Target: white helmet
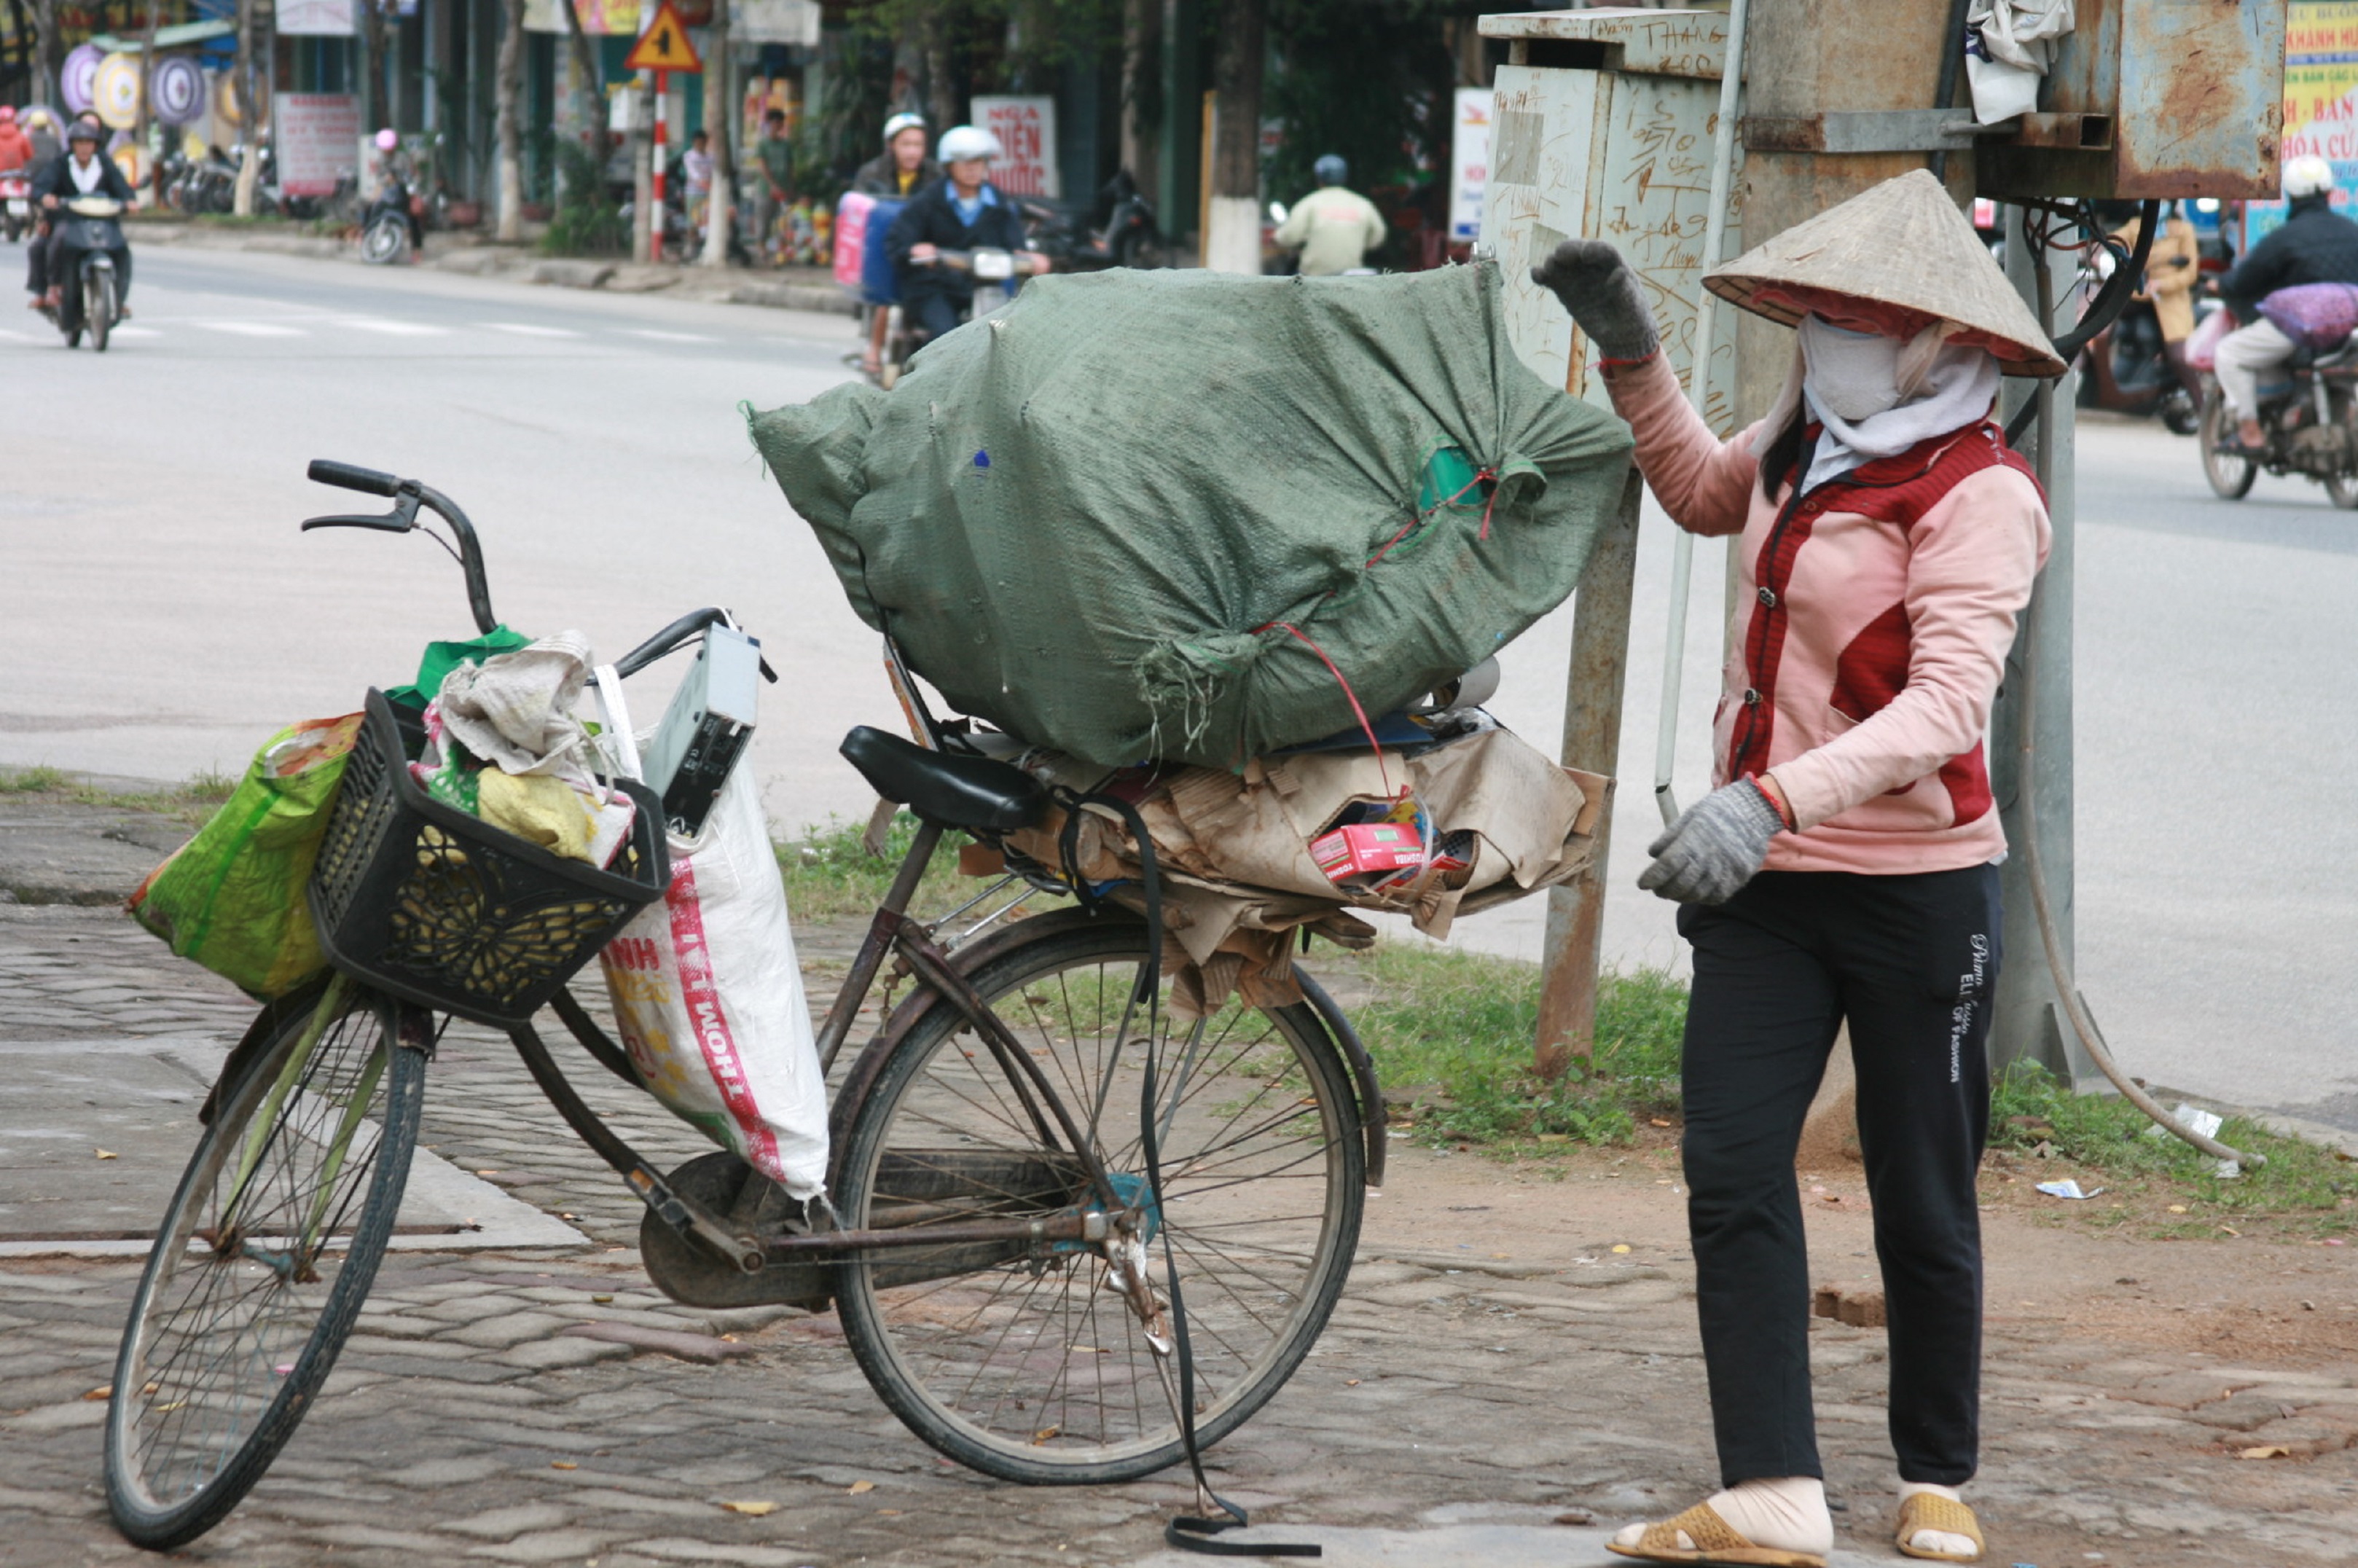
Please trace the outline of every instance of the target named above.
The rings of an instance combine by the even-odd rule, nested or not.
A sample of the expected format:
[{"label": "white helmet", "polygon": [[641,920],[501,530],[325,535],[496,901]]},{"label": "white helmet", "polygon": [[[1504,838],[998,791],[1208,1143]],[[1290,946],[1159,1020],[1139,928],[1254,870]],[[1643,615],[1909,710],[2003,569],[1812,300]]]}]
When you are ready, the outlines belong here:
[{"label": "white helmet", "polygon": [[924,131],[926,127],[926,122],[923,114],[904,112],[891,116],[884,124],[882,140],[885,146],[890,147],[897,136],[905,130],[914,128]]},{"label": "white helmet", "polygon": [[2290,201],[2323,194],[2331,194],[2335,189],[2334,170],[2327,159],[2315,155],[2303,155],[2288,161],[2283,166],[2282,178],[2284,197]]},{"label": "white helmet", "polygon": [[955,127],[946,132],[939,144],[938,157],[943,164],[978,158],[989,160],[1003,157],[1003,149],[997,136],[989,130],[968,124]]}]

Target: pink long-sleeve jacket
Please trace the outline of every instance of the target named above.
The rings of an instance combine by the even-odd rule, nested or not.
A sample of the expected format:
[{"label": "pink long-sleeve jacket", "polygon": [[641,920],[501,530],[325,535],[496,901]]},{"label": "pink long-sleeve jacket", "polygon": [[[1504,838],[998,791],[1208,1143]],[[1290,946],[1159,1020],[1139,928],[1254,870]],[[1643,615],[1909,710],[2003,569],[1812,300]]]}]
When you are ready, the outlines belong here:
[{"label": "pink long-sleeve jacket", "polygon": [[1978,422],[1797,494],[1798,473],[1768,495],[1754,451],[1758,425],[1722,443],[1692,408],[1662,356],[1603,367],[1615,408],[1633,427],[1639,469],[1670,517],[1687,531],[1709,536],[1740,533],[1739,594],[1714,734],[1714,784],[1770,773],[1789,801],[1797,827],[1771,841],[1767,869],[1892,874],[1954,870],[1996,859],[2006,845],[1986,774],[1985,731],[2017,620],[2052,540],[2041,490],[1994,423]]}]

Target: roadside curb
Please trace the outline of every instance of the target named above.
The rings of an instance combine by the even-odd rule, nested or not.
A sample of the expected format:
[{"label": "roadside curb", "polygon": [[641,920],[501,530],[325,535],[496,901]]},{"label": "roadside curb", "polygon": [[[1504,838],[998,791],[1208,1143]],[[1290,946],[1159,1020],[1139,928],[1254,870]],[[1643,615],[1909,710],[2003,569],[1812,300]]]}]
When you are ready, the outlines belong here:
[{"label": "roadside curb", "polygon": [[[459,276],[617,294],[665,293],[699,301],[844,316],[856,315],[857,304],[847,293],[831,285],[775,280],[738,267],[709,269],[694,265],[637,264],[586,258],[548,257],[524,247],[484,243],[428,247],[418,265]],[[347,241],[314,236],[196,227],[183,222],[128,220],[123,226],[134,243],[192,251],[229,251],[359,264],[357,246]]]}]

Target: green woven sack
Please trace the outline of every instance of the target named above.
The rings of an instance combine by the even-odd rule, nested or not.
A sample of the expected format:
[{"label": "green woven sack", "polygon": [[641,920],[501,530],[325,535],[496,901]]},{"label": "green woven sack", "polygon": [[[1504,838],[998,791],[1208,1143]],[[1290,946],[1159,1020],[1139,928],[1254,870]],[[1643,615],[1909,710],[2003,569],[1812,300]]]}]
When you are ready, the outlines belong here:
[{"label": "green woven sack", "polygon": [[282,730],[255,757],[237,788],[192,839],[160,866],[131,898],[132,914],[175,951],[223,976],[259,1000],[285,995],[326,967],[306,897],[307,885],[362,716],[356,714],[335,719],[312,721]]},{"label": "green woven sack", "polygon": [[912,665],[957,707],[1023,738],[1110,767],[1155,756],[1224,767],[1354,725],[1354,696],[1370,716],[1398,708],[1486,659],[1569,596],[1623,488],[1630,440],[1623,422],[1540,381],[1506,341],[1496,267],[1487,264],[1397,276],[1284,280],[1129,270],[1034,280],[1004,309],[925,349],[892,393],[858,384],[751,419],[752,438],[795,508],[814,528],[861,620],[895,636]]}]

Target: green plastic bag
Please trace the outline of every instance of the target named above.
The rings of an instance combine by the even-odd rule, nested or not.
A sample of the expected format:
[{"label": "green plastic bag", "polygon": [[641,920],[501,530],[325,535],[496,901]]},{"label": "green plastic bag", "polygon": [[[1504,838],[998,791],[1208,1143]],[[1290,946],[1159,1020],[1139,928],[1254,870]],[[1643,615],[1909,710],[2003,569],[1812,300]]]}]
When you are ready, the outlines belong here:
[{"label": "green plastic bag", "polygon": [[326,965],[305,892],[362,715],[355,713],[340,719],[308,721],[282,730],[256,755],[236,790],[192,839],[151,873],[129,903],[134,917],[178,953],[223,976],[257,999],[282,997],[321,970]]}]

